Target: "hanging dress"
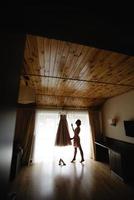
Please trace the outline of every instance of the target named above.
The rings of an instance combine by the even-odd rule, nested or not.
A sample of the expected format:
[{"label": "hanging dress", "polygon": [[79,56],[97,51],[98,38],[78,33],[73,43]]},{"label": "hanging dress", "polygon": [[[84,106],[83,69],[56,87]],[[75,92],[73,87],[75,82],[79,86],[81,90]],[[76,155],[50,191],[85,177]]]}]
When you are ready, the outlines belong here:
[{"label": "hanging dress", "polygon": [[68,123],[66,117],[66,115],[60,115],[60,119],[59,124],[57,131],[55,143],[56,146],[64,146],[71,145],[70,135],[69,132],[68,127]]}]

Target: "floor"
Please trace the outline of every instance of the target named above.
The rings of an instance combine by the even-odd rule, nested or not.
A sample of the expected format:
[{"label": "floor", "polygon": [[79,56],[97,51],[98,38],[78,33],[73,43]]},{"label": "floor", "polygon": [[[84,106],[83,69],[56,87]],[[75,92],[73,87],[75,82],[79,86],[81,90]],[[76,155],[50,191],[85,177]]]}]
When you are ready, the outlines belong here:
[{"label": "floor", "polygon": [[19,200],[101,200],[99,199],[106,200],[118,200],[116,199],[125,200],[134,200],[134,188],[125,184],[118,178],[111,173],[108,165],[95,161],[91,160],[87,160],[81,164],[78,160],[74,163],[69,162],[64,166],[59,166],[57,161],[35,164],[28,167],[24,167],[20,172],[20,173],[12,183],[11,183],[9,191],[16,193],[16,199]]}]

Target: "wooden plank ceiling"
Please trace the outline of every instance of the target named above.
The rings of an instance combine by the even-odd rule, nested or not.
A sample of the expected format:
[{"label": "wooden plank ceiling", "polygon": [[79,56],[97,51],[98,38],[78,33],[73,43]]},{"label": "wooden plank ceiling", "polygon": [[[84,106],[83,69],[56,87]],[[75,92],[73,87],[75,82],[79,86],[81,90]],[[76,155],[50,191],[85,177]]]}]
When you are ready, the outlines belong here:
[{"label": "wooden plank ceiling", "polygon": [[105,100],[109,98],[126,92],[134,89],[134,57],[110,51],[104,50],[82,45],[69,42],[35,36],[27,35],[25,50],[24,55],[24,63],[21,76],[20,87],[26,85],[34,90],[36,97],[35,102],[37,106],[48,107],[77,108],[85,108],[101,105]]}]

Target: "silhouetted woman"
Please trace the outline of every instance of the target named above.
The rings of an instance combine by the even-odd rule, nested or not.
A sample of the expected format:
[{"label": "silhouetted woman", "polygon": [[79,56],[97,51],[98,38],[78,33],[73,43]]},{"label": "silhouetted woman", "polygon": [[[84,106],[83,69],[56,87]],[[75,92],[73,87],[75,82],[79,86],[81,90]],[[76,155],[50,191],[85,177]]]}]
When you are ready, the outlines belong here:
[{"label": "silhouetted woman", "polygon": [[71,139],[75,140],[73,141],[74,149],[74,156],[72,161],[70,162],[74,162],[76,160],[77,148],[79,148],[81,156],[81,161],[79,162],[83,162],[84,161],[84,157],[82,148],[80,143],[80,139],[79,135],[80,131],[81,120],[78,119],[75,123],[77,126],[74,130],[73,125],[72,123],[71,125],[74,133],[74,137],[69,139],[73,140]]}]

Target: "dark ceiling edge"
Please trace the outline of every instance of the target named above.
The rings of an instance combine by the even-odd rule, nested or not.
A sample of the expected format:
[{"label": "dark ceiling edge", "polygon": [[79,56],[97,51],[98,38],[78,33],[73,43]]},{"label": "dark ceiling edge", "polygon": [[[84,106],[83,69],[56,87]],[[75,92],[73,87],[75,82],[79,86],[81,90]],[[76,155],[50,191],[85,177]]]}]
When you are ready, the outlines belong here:
[{"label": "dark ceiling edge", "polygon": [[12,32],[20,34],[28,34],[66,41],[98,48],[101,49],[117,52],[132,56],[134,55],[134,29],[133,22],[134,16],[133,7],[130,3],[123,6],[123,1],[120,7],[119,7],[112,2],[111,6],[109,1],[109,3],[103,7],[101,3],[97,2],[94,7],[90,5],[89,6],[83,2],[79,3],[71,3],[63,4],[57,2],[53,4],[49,3],[39,4],[32,4],[21,6],[21,4],[16,6],[11,4],[0,8],[0,27],[1,31]]}]

